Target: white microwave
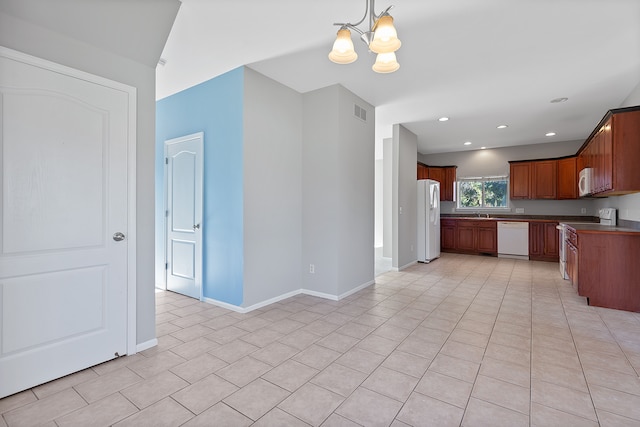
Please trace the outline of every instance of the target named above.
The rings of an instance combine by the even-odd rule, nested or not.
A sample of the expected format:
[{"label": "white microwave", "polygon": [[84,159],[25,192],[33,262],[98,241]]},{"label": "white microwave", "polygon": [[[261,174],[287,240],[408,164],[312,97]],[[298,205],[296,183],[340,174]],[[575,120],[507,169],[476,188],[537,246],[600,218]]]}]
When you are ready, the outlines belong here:
[{"label": "white microwave", "polygon": [[578,187],[580,197],[591,195],[592,191],[591,184],[592,186],[592,174],[593,168],[584,168],[579,172],[579,176]]}]

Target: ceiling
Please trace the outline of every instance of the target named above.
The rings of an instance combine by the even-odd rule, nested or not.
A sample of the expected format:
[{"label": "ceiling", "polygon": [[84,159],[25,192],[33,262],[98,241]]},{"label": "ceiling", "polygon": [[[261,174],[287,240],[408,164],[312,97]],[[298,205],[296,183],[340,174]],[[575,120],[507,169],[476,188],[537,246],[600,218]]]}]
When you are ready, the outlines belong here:
[{"label": "ceiling", "polygon": [[[391,137],[393,124],[402,124],[418,136],[418,152],[425,154],[585,139],[609,108],[618,108],[640,83],[640,0],[377,0],[376,13],[393,4],[392,13],[402,46],[397,54],[401,69],[393,74],[378,74],[370,70],[375,58],[354,33],[353,38],[359,60],[351,65],[337,65],[327,60],[337,29],[333,22],[357,22],[364,13],[366,0],[183,0],[162,55],[167,64],[157,67],[157,94],[159,99],[244,65],[302,93],[339,83],[376,107],[376,141]],[[550,103],[553,98],[568,97],[566,102]],[[437,120],[444,116],[451,118],[446,123]],[[504,129],[496,129],[501,124],[509,125]]]}]

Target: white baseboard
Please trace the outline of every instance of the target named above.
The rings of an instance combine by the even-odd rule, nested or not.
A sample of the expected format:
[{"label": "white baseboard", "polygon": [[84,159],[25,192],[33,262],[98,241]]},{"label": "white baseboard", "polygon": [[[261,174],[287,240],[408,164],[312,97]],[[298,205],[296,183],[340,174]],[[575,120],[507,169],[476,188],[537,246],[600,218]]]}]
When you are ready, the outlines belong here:
[{"label": "white baseboard", "polygon": [[401,271],[414,265],[418,263],[418,261],[416,260],[403,266],[398,268],[396,271]]},{"label": "white baseboard", "polygon": [[336,295],[304,289],[300,289],[283,294],[278,296],[252,305],[247,307],[243,307],[234,305],[210,298],[203,298],[203,302],[204,302],[240,313],[247,313],[297,295],[302,294],[318,297],[334,301],[338,301],[363,289],[375,283],[375,280],[372,280],[346,292],[340,295]]},{"label": "white baseboard", "polygon": [[154,347],[158,345],[158,340],[159,339],[155,338],[154,339],[146,341],[147,342],[140,343],[136,345],[136,352],[141,352],[150,348]]},{"label": "white baseboard", "polygon": [[355,293],[372,285],[375,284],[375,280],[372,280],[344,293],[340,295],[337,299],[340,300],[349,296]]}]

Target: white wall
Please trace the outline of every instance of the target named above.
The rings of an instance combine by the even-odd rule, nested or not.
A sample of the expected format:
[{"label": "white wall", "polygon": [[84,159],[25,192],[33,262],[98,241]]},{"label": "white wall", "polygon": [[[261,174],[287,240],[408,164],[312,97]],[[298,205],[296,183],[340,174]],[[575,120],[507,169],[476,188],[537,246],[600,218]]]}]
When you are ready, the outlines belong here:
[{"label": "white wall", "polygon": [[[89,44],[82,40],[75,39],[0,12],[0,45],[67,66],[132,86],[137,89],[137,225],[137,343],[146,343],[155,338],[154,221],[154,204],[155,100],[155,65],[146,65]],[[179,6],[179,2],[169,2],[165,1],[148,8],[147,19],[152,21],[156,18],[167,24],[162,33],[156,34],[156,41],[160,46],[160,52]],[[166,19],[167,15],[173,16],[171,20]],[[76,16],[77,20],[83,16]],[[148,46],[153,50],[155,46]],[[113,7],[126,7],[122,5]]]},{"label": "white wall", "polygon": [[[374,108],[341,86],[336,85],[303,94],[303,111],[302,188],[302,288],[312,291],[337,296],[372,281],[374,273]],[[353,116],[354,102],[368,110],[368,119],[366,123]],[[309,272],[309,264],[315,265],[315,274]]]},{"label": "white wall", "polygon": [[300,289],[301,280],[302,204],[302,95],[291,89],[250,69],[245,67],[244,108],[244,290],[243,308]]},{"label": "white wall", "polygon": [[393,258],[394,237],[393,218],[394,207],[393,202],[394,197],[393,178],[394,171],[393,150],[393,138],[387,138],[383,140],[383,151],[384,155],[383,160],[383,216],[382,220],[383,224],[383,257],[389,258]]},{"label": "white wall", "polygon": [[401,125],[396,124],[393,128],[393,151],[392,155],[393,167],[393,198],[392,202],[393,210],[392,214],[393,246],[392,266],[400,271],[418,260],[416,250],[417,236],[417,136]]}]

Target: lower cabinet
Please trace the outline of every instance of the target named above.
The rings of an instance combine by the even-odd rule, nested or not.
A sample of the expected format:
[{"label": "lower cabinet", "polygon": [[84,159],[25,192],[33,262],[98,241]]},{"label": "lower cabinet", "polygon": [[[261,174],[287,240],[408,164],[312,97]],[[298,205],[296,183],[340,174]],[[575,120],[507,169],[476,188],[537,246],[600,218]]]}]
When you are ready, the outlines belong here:
[{"label": "lower cabinet", "polygon": [[626,232],[594,232],[577,230],[577,238],[564,242],[567,246],[567,268],[572,284],[580,296],[586,297],[589,305],[636,312],[640,311],[640,246],[640,233]]},{"label": "lower cabinet", "polygon": [[441,250],[444,252],[456,252],[460,253],[497,255],[497,225],[496,221],[488,220],[465,220],[446,219],[441,221]]},{"label": "lower cabinet", "polygon": [[556,227],[559,222],[543,222],[529,221],[529,259],[532,260],[559,262],[559,233]]},{"label": "lower cabinet", "polygon": [[448,219],[441,219],[441,250],[453,252],[456,247],[456,220]]}]

